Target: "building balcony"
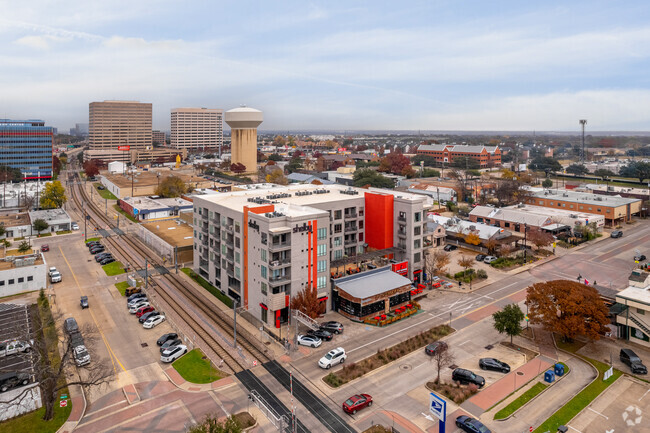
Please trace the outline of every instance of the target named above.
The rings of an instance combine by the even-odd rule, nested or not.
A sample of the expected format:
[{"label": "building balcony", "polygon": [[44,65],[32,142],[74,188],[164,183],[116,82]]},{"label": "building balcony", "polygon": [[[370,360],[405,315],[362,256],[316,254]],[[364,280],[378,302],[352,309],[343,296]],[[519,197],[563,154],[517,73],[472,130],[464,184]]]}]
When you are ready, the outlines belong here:
[{"label": "building balcony", "polygon": [[202,268],[206,270],[210,269],[209,268],[209,264],[208,260],[204,260],[203,258],[200,258],[199,265]]},{"label": "building balcony", "polygon": [[406,243],[398,243],[397,246],[399,249],[406,250]]},{"label": "building balcony", "polygon": [[267,300],[266,305],[270,310],[274,311],[282,309],[286,307],[286,292],[279,292],[281,293],[270,294],[267,296]]},{"label": "building balcony", "polygon": [[276,251],[288,249],[292,248],[290,242],[280,242],[276,243],[271,243],[269,247],[271,251]]},{"label": "building balcony", "polygon": [[291,266],[291,261],[287,259],[288,260],[273,260],[269,262],[269,268],[272,269],[278,269],[285,268]]},{"label": "building balcony", "polygon": [[358,227],[354,226],[347,226],[346,225],[345,230],[346,233],[351,232],[356,232],[358,231]]},{"label": "building balcony", "polygon": [[234,266],[228,266],[224,269],[226,269],[226,272],[229,276],[234,277]]},{"label": "building balcony", "polygon": [[349,213],[345,213],[344,215],[344,219],[354,219],[358,218],[358,214],[356,212],[353,212]]},{"label": "building balcony", "polygon": [[398,230],[397,234],[399,237],[406,238],[407,236],[407,235],[406,231]]},{"label": "building balcony", "polygon": [[226,232],[234,234],[234,225],[227,225],[223,227],[223,228]]},{"label": "building balcony", "polygon": [[398,217],[398,221],[402,222],[406,222],[406,216],[401,215]]},{"label": "building balcony", "polygon": [[269,285],[271,286],[275,286],[282,285],[291,280],[291,276],[288,274],[284,274],[286,275],[280,275],[276,277],[269,277]]}]

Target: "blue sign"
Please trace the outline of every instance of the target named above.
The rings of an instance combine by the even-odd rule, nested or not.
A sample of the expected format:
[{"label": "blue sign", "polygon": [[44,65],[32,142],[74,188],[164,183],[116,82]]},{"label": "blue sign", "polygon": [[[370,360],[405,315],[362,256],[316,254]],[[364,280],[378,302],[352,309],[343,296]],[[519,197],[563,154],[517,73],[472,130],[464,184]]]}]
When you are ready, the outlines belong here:
[{"label": "blue sign", "polygon": [[138,215],[139,213],[139,209],[135,208],[133,208],[133,213],[134,215]]},{"label": "blue sign", "polygon": [[430,407],[429,409],[430,413],[440,420],[443,424],[446,420],[446,401],[432,392],[430,395]]}]

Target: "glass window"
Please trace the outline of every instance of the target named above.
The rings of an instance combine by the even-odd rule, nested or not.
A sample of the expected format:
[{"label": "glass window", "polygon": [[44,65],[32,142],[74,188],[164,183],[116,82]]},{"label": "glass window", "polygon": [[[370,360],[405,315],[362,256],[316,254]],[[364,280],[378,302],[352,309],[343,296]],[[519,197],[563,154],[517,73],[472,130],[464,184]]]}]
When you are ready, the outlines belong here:
[{"label": "glass window", "polygon": [[415,226],[414,229],[414,235],[417,236],[421,234],[421,226]]},{"label": "glass window", "polygon": [[236,278],[240,278],[240,269],[239,267],[235,267],[235,276]]},{"label": "glass window", "polygon": [[338,223],[340,224],[335,224],[334,227],[334,232],[337,233],[341,233],[342,231],[342,224]]},{"label": "glass window", "polygon": [[267,260],[267,250],[262,249],[261,251],[260,249],[261,259],[264,262],[268,261]]},{"label": "glass window", "polygon": [[334,260],[341,259],[343,255],[343,250],[335,250],[334,253]]},{"label": "glass window", "polygon": [[327,245],[323,244],[319,245],[318,246],[318,251],[317,255],[319,256],[323,256],[326,255],[327,251]]},{"label": "glass window", "polygon": [[334,240],[334,246],[341,246],[342,244],[342,237],[335,237]]},{"label": "glass window", "polygon": [[420,262],[421,258],[421,254],[419,253],[415,253],[414,256],[414,262],[416,263]]},{"label": "glass window", "polygon": [[261,282],[261,292],[263,295],[267,295],[268,291],[267,284],[265,282]]},{"label": "glass window", "polygon": [[240,264],[240,254],[239,252],[235,252],[235,259],[236,263]]},{"label": "glass window", "polygon": [[27,281],[33,281],[33,276],[28,276],[27,279]]},{"label": "glass window", "polygon": [[318,231],[318,240],[323,240],[327,238],[327,228],[319,228]]},{"label": "glass window", "polygon": [[415,241],[414,239],[414,247],[415,249],[419,249],[420,247],[420,239],[416,239]]},{"label": "glass window", "polygon": [[11,285],[15,283],[15,280],[13,279],[9,279],[8,282],[9,285]]},{"label": "glass window", "polygon": [[261,266],[261,274],[262,278],[267,278],[267,270],[266,266]]},{"label": "glass window", "polygon": [[421,214],[420,212],[416,212],[414,215],[414,221],[416,222],[420,222],[421,220]]},{"label": "glass window", "polygon": [[325,260],[320,260],[322,261],[318,261],[317,272],[325,272],[326,270],[327,265],[327,261]]},{"label": "glass window", "polygon": [[240,224],[237,222],[235,222],[235,232],[238,233],[240,232]]},{"label": "glass window", "polygon": [[342,211],[340,210],[335,210],[334,213],[334,219],[338,219],[337,220],[342,218]]},{"label": "glass window", "polygon": [[23,283],[24,281],[24,277],[19,277],[18,279],[18,283]]},{"label": "glass window", "polygon": [[317,289],[321,289],[326,287],[327,282],[327,278],[325,277],[318,277],[317,280]]},{"label": "glass window", "polygon": [[267,324],[268,316],[268,312],[266,309],[262,308],[261,309],[261,321],[266,324]]}]

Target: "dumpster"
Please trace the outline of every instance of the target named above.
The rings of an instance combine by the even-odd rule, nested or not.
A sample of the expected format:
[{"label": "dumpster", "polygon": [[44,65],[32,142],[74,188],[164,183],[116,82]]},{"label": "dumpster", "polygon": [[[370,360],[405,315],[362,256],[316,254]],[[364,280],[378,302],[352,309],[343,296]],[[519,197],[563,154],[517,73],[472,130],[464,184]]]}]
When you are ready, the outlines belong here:
[{"label": "dumpster", "polygon": [[564,375],[565,372],[564,365],[559,363],[556,363],[554,367],[554,371],[556,376],[560,377]]},{"label": "dumpster", "polygon": [[554,382],[555,378],[555,375],[553,370],[549,370],[545,372],[544,379],[546,382],[550,383]]}]

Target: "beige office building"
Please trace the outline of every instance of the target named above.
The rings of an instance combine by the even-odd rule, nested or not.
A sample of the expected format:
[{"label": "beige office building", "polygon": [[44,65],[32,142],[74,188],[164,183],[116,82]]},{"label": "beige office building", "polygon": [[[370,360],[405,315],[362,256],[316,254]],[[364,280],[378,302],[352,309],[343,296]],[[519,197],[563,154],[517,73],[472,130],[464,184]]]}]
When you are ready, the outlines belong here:
[{"label": "beige office building", "polygon": [[117,151],[118,146],[130,146],[130,150],[143,149],[152,146],[152,103],[140,103],[136,101],[105,101],[103,102],[93,102],[89,104],[89,150],[106,150]]},{"label": "beige office building", "polygon": [[171,110],[171,147],[178,149],[215,149],[223,144],[223,110],[219,109],[195,108],[177,108]]}]

